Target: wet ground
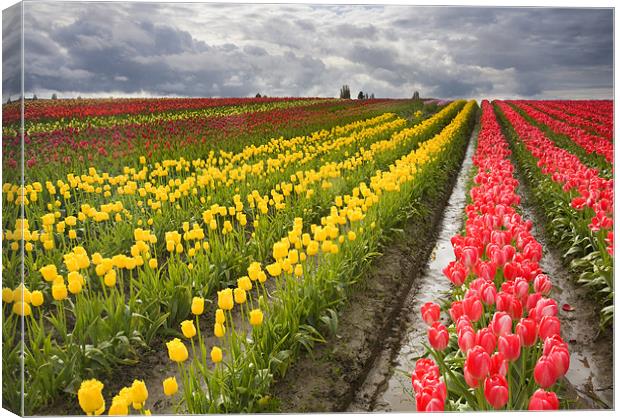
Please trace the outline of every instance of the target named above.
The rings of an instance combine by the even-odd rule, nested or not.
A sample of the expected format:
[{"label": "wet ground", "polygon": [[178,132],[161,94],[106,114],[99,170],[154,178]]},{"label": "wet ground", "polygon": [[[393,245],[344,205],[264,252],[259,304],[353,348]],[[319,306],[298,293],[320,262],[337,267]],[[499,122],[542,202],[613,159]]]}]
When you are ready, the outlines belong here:
[{"label": "wet ground", "polygon": [[425,351],[421,343],[426,342],[426,326],[419,314],[421,306],[426,302],[436,300],[441,293],[449,290],[450,284],[441,271],[455,257],[450,240],[462,227],[463,213],[466,203],[467,184],[472,166],[471,158],[474,151],[474,141],[471,140],[460,173],[445,210],[440,226],[440,230],[427,267],[421,277],[415,282],[407,296],[403,309],[399,317],[399,328],[392,339],[393,344],[386,345],[376,359],[366,379],[347,410],[352,412],[367,411],[396,411],[400,412],[415,411],[415,404],[411,389],[411,373],[418,358]]}]

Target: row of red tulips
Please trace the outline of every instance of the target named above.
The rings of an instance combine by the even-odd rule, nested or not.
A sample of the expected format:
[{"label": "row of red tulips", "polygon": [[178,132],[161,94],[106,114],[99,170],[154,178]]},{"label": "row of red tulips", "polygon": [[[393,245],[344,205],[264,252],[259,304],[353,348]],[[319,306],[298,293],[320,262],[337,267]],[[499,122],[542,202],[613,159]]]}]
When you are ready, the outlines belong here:
[{"label": "row of red tulips", "polygon": [[604,124],[612,124],[614,116],[613,112],[614,106],[613,100],[592,100],[588,101],[564,101],[573,108],[583,112],[591,119]]},{"label": "row of red tulips", "polygon": [[491,105],[484,100],[477,151],[472,160],[478,170],[470,193],[472,201],[466,209],[465,233],[451,238],[456,258],[443,271],[453,285],[448,310],[451,322],[448,326],[440,322],[441,308],[436,302],[428,302],[421,309],[422,318],[428,325],[429,352],[434,360],[425,357],[417,362],[411,378],[418,411],[456,410],[515,409],[545,410],[559,408],[556,383],[568,370],[570,359],[567,345],[561,338],[557,302],[548,297],[552,287],[550,279],[541,270],[538,263],[542,255],[542,247],[531,234],[532,223],[523,219],[516,210],[521,198],[515,193],[519,182],[513,177],[513,167],[508,159],[510,152]]},{"label": "row of red tulips", "polygon": [[608,252],[613,255],[613,213],[614,209],[613,190],[613,179],[605,179],[599,176],[597,170],[586,166],[574,155],[563,149],[555,146],[553,142],[546,137],[541,130],[527,122],[523,117],[505,102],[496,102],[499,106],[531,154],[538,160],[537,164],[544,174],[551,176],[552,180],[561,185],[565,192],[575,191],[579,194],[572,199],[571,206],[578,210],[591,209],[595,212],[588,227],[597,234],[600,230],[607,231],[608,237]]},{"label": "row of red tulips", "polygon": [[[107,116],[127,114],[150,113],[157,113],[161,112],[223,106],[235,106],[249,104],[299,100],[303,98],[273,97],[263,97],[259,98],[147,98],[113,99],[91,99],[37,100],[33,101],[29,100],[24,102],[24,117],[28,120],[71,118],[72,119],[99,116]],[[18,122],[21,116],[21,111],[19,101],[13,104],[3,106],[3,124]]]},{"label": "row of red tulips", "polygon": [[531,118],[537,122],[547,126],[556,133],[565,135],[582,148],[589,154],[593,153],[603,156],[608,163],[613,163],[613,143],[600,136],[591,134],[583,129],[553,118],[547,114],[538,110],[522,101],[509,101],[523,111]]},{"label": "row of red tulips", "polygon": [[559,101],[526,101],[527,104],[555,118],[577,127],[586,129],[601,136],[610,141],[613,141],[613,121],[609,124],[600,123],[591,119],[586,112],[581,111],[579,107],[573,105],[569,102]]}]

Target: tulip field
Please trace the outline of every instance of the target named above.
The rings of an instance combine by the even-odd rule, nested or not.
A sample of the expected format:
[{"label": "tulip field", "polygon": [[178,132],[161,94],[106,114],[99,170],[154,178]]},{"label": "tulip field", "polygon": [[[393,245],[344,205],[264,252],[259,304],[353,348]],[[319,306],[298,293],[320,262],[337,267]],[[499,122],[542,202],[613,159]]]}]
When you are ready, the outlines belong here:
[{"label": "tulip field", "polygon": [[[2,406],[16,413],[42,415],[75,414],[99,415],[346,411],[378,364],[388,377],[401,372],[374,360],[388,344],[396,351],[410,332],[387,323],[398,316],[424,332],[421,338],[411,336],[417,354],[405,372],[406,387],[398,395],[411,411],[531,410],[613,408],[611,330],[614,314],[613,245],[613,101],[505,101],[285,98],[243,99],[132,99],[38,100],[25,102],[22,138],[20,104],[3,105]],[[443,262],[441,277],[432,278],[445,290],[424,292],[421,280],[452,193],[462,193],[466,203],[459,213],[460,231],[451,237],[452,258]],[[377,272],[392,248],[398,247],[403,261],[417,267],[384,284]],[[586,378],[574,372],[582,357],[590,359]],[[371,384],[371,399],[379,399],[386,384]],[[361,320],[368,303],[384,312]],[[338,354],[339,347],[360,348],[357,355]],[[409,317],[408,297],[421,306]],[[325,389],[331,384],[341,386],[337,397]],[[453,187],[462,176],[464,191]],[[378,410],[373,400],[363,410]]]}]

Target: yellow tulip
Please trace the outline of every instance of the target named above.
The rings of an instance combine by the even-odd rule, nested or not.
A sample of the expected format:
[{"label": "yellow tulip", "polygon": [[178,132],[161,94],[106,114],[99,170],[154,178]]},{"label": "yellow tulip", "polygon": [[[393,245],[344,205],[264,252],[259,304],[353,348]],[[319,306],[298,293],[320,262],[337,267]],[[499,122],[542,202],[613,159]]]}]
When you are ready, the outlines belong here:
[{"label": "yellow tulip", "polygon": [[228,288],[221,291],[218,291],[218,306],[220,309],[227,310],[232,310],[234,305],[233,293],[232,289]]},{"label": "yellow tulip", "polygon": [[2,289],[2,299],[4,303],[12,303],[14,299],[13,296],[13,290],[5,287],[5,288]]},{"label": "yellow tulip", "polygon": [[178,384],[176,380],[176,377],[172,376],[174,377],[169,377],[164,380],[163,383],[163,390],[165,395],[167,396],[171,396],[178,392]]},{"label": "yellow tulip", "polygon": [[44,302],[44,297],[42,292],[37,290],[38,291],[33,291],[31,295],[31,301],[32,305],[36,307],[41,306]]},{"label": "yellow tulip", "polygon": [[175,337],[173,340],[166,343],[167,348],[170,359],[178,363],[186,361],[188,357],[188,352],[186,347],[182,341]]},{"label": "yellow tulip", "polygon": [[119,395],[118,395],[113,398],[112,403],[108,411],[108,415],[113,416],[124,416],[129,415],[129,410],[128,405],[124,399]]},{"label": "yellow tulip", "polygon": [[251,325],[254,326],[259,326],[262,324],[263,320],[263,314],[261,310],[259,309],[254,309],[250,311],[250,316],[249,320]]},{"label": "yellow tulip", "polygon": [[193,315],[201,315],[204,311],[204,298],[200,297],[193,297],[191,307],[191,311]]},{"label": "yellow tulip", "polygon": [[235,288],[234,291],[234,299],[235,303],[240,304],[241,304],[245,303],[247,299],[246,292],[244,289],[240,288]]},{"label": "yellow tulip", "polygon": [[214,346],[211,351],[210,356],[211,354],[211,360],[216,364],[222,361],[223,357],[223,355],[222,351],[219,347],[215,346]]},{"label": "yellow tulip", "polygon": [[195,336],[197,332],[195,327],[193,321],[189,320],[184,320],[186,321],[181,322],[181,329],[183,334],[186,338],[190,339]]},{"label": "yellow tulip", "polygon": [[104,385],[96,379],[91,379],[82,382],[78,391],[78,400],[80,406],[85,413],[91,415],[105,408],[105,401],[103,397],[102,392]]},{"label": "yellow tulip", "polygon": [[138,410],[143,408],[144,404],[148,397],[148,391],[145,384],[143,380],[134,380],[134,381],[131,387],[131,398],[133,405],[134,409]]},{"label": "yellow tulip", "polygon": [[226,319],[225,316],[224,311],[221,309],[217,309],[215,315],[215,322],[220,324],[224,324]]},{"label": "yellow tulip", "polygon": [[67,298],[68,294],[66,285],[63,283],[56,283],[52,285],[52,293],[53,299],[57,301],[61,301]]},{"label": "yellow tulip", "polygon": [[31,308],[29,304],[20,300],[14,303],[12,309],[13,313],[14,313],[21,316],[27,316],[31,315]]},{"label": "yellow tulip", "polygon": [[215,323],[214,326],[214,335],[219,338],[223,337],[225,335],[226,329],[224,325],[220,323]]}]

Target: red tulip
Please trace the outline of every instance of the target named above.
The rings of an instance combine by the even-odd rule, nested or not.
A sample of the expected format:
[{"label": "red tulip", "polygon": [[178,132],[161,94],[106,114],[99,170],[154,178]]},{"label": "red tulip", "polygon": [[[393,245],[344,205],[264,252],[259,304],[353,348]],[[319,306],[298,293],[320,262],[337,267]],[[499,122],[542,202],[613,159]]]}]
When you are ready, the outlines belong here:
[{"label": "red tulip", "polygon": [[442,270],[445,276],[457,287],[461,286],[464,282],[467,276],[467,272],[464,266],[456,261],[453,261],[448,264],[448,266]]},{"label": "red tulip", "polygon": [[[542,294],[538,292],[537,293],[533,293],[528,295],[528,297],[526,305],[528,312],[535,308],[536,305],[538,301],[542,298]],[[534,319],[536,318],[531,318]]]},{"label": "red tulip", "polygon": [[457,333],[459,333],[466,329],[468,329],[473,331],[473,325],[471,321],[466,315],[462,315],[456,322],[456,327]]},{"label": "red tulip", "polygon": [[476,388],[478,387],[480,383],[479,379],[474,378],[470,372],[466,364],[463,369],[464,377],[465,381],[468,386],[472,388]]},{"label": "red tulip", "polygon": [[555,335],[544,339],[543,344],[543,353],[544,355],[548,355],[551,351],[552,348],[558,346],[568,350],[568,344],[564,341],[560,335]]},{"label": "red tulip", "polygon": [[561,334],[560,333],[560,320],[555,316],[543,316],[539,321],[538,334],[543,342],[546,338]]},{"label": "red tulip", "polygon": [[465,328],[458,333],[458,345],[461,350],[466,353],[475,345],[476,341],[476,335],[472,328]]},{"label": "red tulip", "polygon": [[449,313],[453,322],[457,322],[459,318],[463,315],[463,305],[461,301],[453,301],[449,310]]},{"label": "red tulip", "polygon": [[504,335],[512,332],[512,319],[508,313],[502,312],[495,312],[492,319],[490,326],[494,333],[498,336]]},{"label": "red tulip", "polygon": [[484,392],[485,398],[490,405],[495,409],[501,408],[507,404],[509,396],[508,384],[506,378],[500,374],[495,374],[485,379],[484,386]]},{"label": "red tulip", "polygon": [[489,353],[480,346],[476,345],[469,350],[465,362],[465,366],[468,370],[472,377],[477,380],[480,380],[484,378],[488,375],[490,368],[491,359]]},{"label": "red tulip", "polygon": [[528,410],[538,411],[549,410],[559,410],[559,401],[556,394],[553,392],[548,392],[542,389],[537,389],[534,393],[530,399]]},{"label": "red tulip", "polygon": [[428,387],[416,394],[415,398],[416,400],[416,410],[421,412],[425,412],[444,411],[445,405],[445,400],[442,400],[436,393],[434,387]]},{"label": "red tulip", "polygon": [[486,306],[491,306],[495,304],[496,296],[497,292],[494,284],[492,283],[487,283],[481,287],[480,294],[481,299]]},{"label": "red tulip", "polygon": [[536,320],[540,320],[544,315],[551,316],[556,316],[558,311],[557,303],[554,299],[546,298],[541,298],[537,303],[535,308]]},{"label": "red tulip", "polygon": [[534,369],[534,378],[536,382],[539,386],[543,388],[547,388],[553,385],[556,381],[558,377],[555,366],[550,357],[543,355],[538,360]]},{"label": "red tulip", "polygon": [[549,352],[548,356],[555,368],[556,376],[560,377],[564,376],[568,370],[570,366],[570,355],[567,348],[560,346],[554,346]]},{"label": "red tulip", "polygon": [[463,299],[463,310],[464,314],[470,318],[472,322],[477,322],[481,318],[483,311],[483,307],[479,297],[477,296],[471,296]]},{"label": "red tulip", "polygon": [[464,266],[467,270],[472,271],[473,266],[475,265],[478,260],[479,256],[477,248],[472,246],[467,246],[462,248],[461,253],[461,257]]},{"label": "red tulip", "polygon": [[535,277],[534,282],[534,290],[546,296],[550,293],[552,286],[551,282],[548,276],[544,274],[540,274]]},{"label": "red tulip", "polygon": [[428,338],[430,343],[433,348],[439,351],[443,351],[447,347],[449,340],[449,334],[446,326],[437,321],[432,326],[428,328]]},{"label": "red tulip", "polygon": [[522,318],[516,326],[515,329],[516,334],[518,335],[523,346],[528,347],[533,346],[537,339],[537,322],[530,318]]},{"label": "red tulip", "polygon": [[521,277],[518,278],[514,280],[514,295],[524,302],[525,302],[524,298],[528,298],[527,297],[529,293],[529,282],[525,279]]},{"label": "red tulip", "polygon": [[490,356],[494,352],[497,344],[497,339],[494,333],[487,327],[479,330],[476,335],[476,345],[481,346]]},{"label": "red tulip", "polygon": [[506,334],[498,337],[498,351],[504,356],[507,361],[513,361],[519,358],[520,354],[520,348],[521,346],[519,336],[515,334]]},{"label": "red tulip", "polygon": [[497,352],[491,356],[490,375],[499,374],[505,376],[507,373],[509,364],[508,362],[501,353]]},{"label": "red tulip", "polygon": [[435,322],[439,320],[440,314],[440,306],[433,302],[426,302],[421,308],[421,313],[423,320],[428,324],[426,325],[431,325]]}]

